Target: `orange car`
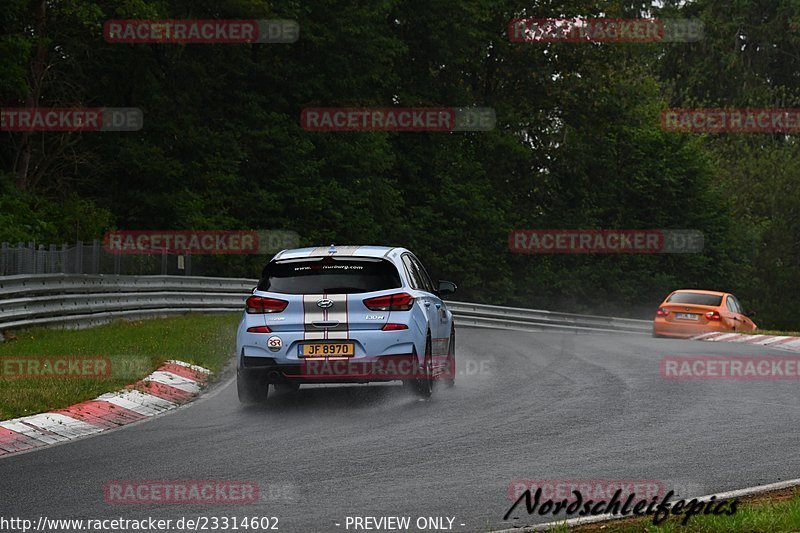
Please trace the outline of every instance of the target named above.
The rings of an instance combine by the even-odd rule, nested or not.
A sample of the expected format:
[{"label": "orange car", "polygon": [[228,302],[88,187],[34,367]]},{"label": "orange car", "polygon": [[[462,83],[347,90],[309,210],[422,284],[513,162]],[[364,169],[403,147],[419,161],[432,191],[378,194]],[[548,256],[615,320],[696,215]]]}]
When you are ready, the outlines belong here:
[{"label": "orange car", "polygon": [[735,296],[729,293],[702,290],[686,289],[672,292],[657,309],[653,324],[653,335],[657,337],[661,336],[676,337],[689,337],[711,332],[744,332],[753,331],[758,328],[747,315],[753,313],[746,313],[741,306]]}]

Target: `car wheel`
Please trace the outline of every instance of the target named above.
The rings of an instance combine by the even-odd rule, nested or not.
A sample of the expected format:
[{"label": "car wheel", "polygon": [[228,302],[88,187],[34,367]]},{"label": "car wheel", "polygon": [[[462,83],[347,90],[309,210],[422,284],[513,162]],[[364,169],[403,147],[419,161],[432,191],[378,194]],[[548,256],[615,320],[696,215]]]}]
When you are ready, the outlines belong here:
[{"label": "car wheel", "polygon": [[448,374],[453,377],[446,378],[444,381],[448,388],[453,388],[455,385],[456,363],[455,354],[455,330],[453,329],[451,333],[446,366]]},{"label": "car wheel", "polygon": [[239,401],[243,404],[257,404],[266,402],[268,397],[269,386],[266,380],[266,376],[261,373],[249,372],[242,370],[237,370],[237,392]]},{"label": "car wheel", "polygon": [[433,373],[432,350],[432,345],[430,335],[428,335],[426,341],[425,353],[422,368],[418,368],[416,373],[419,377],[415,381],[415,389],[418,395],[423,398],[428,398],[432,395],[435,381]]}]

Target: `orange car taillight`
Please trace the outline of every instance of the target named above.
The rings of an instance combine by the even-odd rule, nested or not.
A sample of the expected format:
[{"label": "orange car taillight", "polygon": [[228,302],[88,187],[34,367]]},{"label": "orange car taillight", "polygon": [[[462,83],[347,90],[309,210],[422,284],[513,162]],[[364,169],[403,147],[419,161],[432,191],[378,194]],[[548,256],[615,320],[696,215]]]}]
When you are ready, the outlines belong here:
[{"label": "orange car taillight", "polygon": [[246,301],[246,313],[251,314],[279,313],[285,310],[288,305],[288,301],[272,298],[256,296],[251,296]]},{"label": "orange car taillight", "polygon": [[269,328],[270,327],[265,325],[263,326],[257,326],[249,327],[246,332],[255,333],[270,333],[273,331]]},{"label": "orange car taillight", "polygon": [[659,308],[658,310],[657,308],[656,315],[659,316],[667,316],[669,313],[669,309],[665,308]]},{"label": "orange car taillight", "polygon": [[376,297],[364,300],[363,302],[366,307],[373,311],[406,311],[412,308],[414,301],[414,297],[406,293],[397,293],[395,294]]},{"label": "orange car taillight", "polygon": [[721,320],[721,316],[718,311],[713,311],[705,313],[705,317],[709,320],[712,320],[717,321]]}]

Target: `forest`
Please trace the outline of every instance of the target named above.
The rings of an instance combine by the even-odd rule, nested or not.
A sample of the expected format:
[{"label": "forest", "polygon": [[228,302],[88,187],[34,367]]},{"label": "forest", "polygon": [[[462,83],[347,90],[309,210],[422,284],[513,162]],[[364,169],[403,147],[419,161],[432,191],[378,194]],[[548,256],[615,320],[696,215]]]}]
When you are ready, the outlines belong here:
[{"label": "forest", "polygon": [[[143,127],[135,131],[0,131],[0,242],[70,243],[100,239],[109,230],[284,230],[298,232],[301,245],[389,244],[411,248],[435,276],[459,284],[458,300],[649,319],[664,295],[680,287],[734,292],[764,328],[800,331],[800,145],[795,132],[696,132],[664,127],[662,116],[666,109],[800,108],[800,3],[795,0],[708,0],[647,2],[472,0],[317,0],[313,2],[241,0],[4,0],[0,16],[0,107],[135,108],[142,111]],[[521,229],[661,229],[702,231],[703,251],[696,253],[634,254],[519,254],[509,249],[509,233]],[[692,41],[614,42],[526,42],[509,35],[510,21],[523,18],[657,18],[702,21],[703,36]],[[103,37],[108,20],[246,19],[295,21],[300,33],[293,42],[216,43],[126,43]],[[494,128],[472,131],[312,131],[300,121],[304,109],[337,108],[492,108]],[[256,278],[267,256],[215,256],[213,275]]]}]

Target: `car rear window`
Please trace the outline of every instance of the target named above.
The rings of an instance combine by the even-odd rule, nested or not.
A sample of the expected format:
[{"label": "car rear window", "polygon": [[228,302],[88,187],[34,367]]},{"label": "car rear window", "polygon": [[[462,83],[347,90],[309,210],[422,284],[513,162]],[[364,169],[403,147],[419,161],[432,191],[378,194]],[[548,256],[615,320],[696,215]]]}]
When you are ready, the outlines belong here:
[{"label": "car rear window", "polygon": [[265,268],[257,290],[289,294],[350,293],[359,293],[377,291],[402,287],[398,271],[393,264],[383,259],[359,258],[334,258],[327,256],[322,258],[280,261],[268,264]]},{"label": "car rear window", "polygon": [[708,294],[689,292],[678,292],[669,297],[667,301],[669,303],[676,303],[700,305],[713,306],[719,306],[723,300],[721,295]]}]

